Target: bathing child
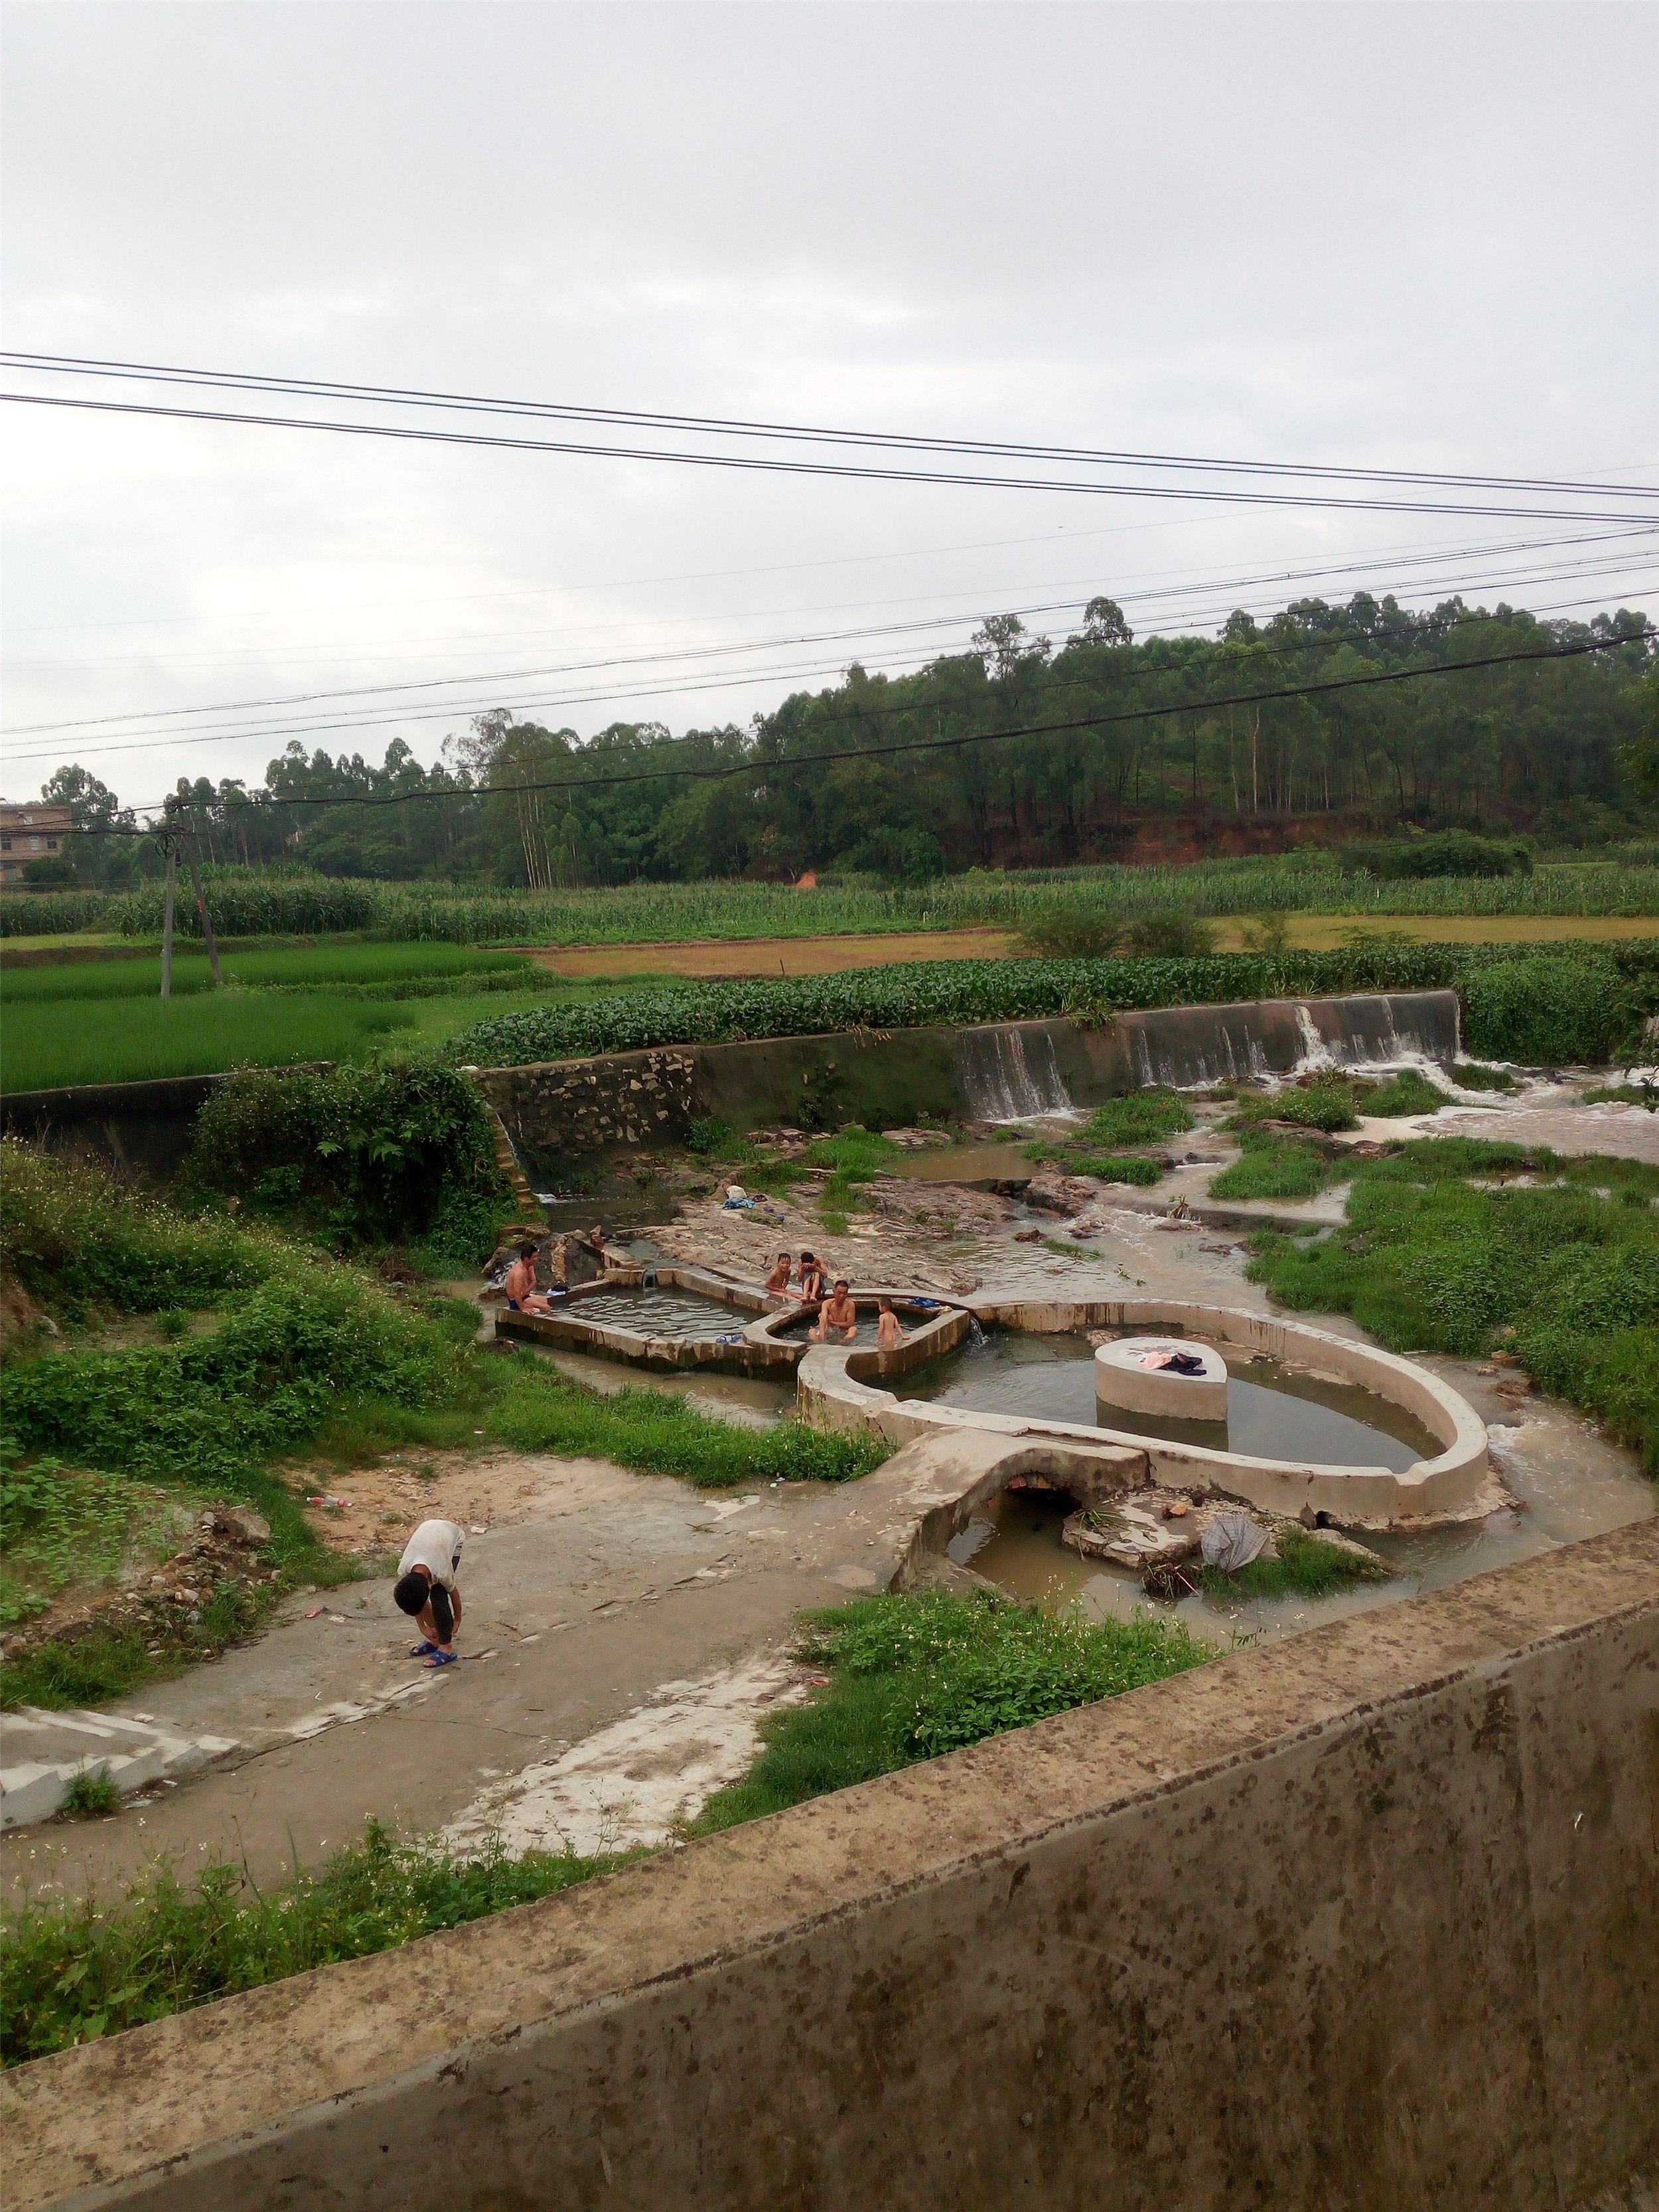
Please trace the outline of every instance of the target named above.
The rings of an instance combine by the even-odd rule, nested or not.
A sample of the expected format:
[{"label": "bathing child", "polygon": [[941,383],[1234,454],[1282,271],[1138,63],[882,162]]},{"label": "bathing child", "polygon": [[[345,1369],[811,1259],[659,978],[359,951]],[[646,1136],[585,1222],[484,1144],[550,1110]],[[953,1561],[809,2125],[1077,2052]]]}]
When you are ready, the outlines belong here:
[{"label": "bathing child", "polygon": [[410,1649],[410,1657],[425,1657],[428,1667],[437,1668],[454,1662],[458,1656],[452,1646],[463,1614],[457,1577],[465,1534],[459,1523],[434,1518],[419,1524],[404,1550],[393,1592],[394,1601],[402,1611],[415,1617],[423,1640]]},{"label": "bathing child", "polygon": [[823,1305],[818,1323],[811,1334],[817,1340],[827,1342],[833,1332],[840,1332],[844,1341],[852,1341],[857,1335],[857,1312],[845,1279],[836,1279],[832,1297]]},{"label": "bathing child", "polygon": [[788,1295],[790,1278],[793,1264],[792,1256],[787,1251],[778,1254],[775,1264],[765,1280],[764,1288],[769,1293],[780,1296]]},{"label": "bathing child", "polygon": [[878,1313],[877,1339],[878,1349],[884,1352],[896,1350],[903,1340],[903,1332],[890,1297],[884,1296],[878,1301]]}]

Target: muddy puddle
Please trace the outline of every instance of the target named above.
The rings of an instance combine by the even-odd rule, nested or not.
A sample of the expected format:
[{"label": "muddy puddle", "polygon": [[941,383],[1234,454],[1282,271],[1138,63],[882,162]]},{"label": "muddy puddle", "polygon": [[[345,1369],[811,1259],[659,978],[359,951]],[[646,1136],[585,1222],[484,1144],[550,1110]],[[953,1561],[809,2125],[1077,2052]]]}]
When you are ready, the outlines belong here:
[{"label": "muddy puddle", "polygon": [[1385,1466],[1398,1473],[1440,1449],[1431,1434],[1408,1414],[1364,1389],[1293,1370],[1269,1358],[1230,1358],[1229,1414],[1224,1424],[1137,1416],[1115,1408],[1109,1422],[1098,1421],[1094,1389],[1093,1346],[1085,1336],[991,1330],[891,1384],[896,1395],[998,1413],[1025,1415],[1115,1429],[1266,1457],[1344,1466]]}]

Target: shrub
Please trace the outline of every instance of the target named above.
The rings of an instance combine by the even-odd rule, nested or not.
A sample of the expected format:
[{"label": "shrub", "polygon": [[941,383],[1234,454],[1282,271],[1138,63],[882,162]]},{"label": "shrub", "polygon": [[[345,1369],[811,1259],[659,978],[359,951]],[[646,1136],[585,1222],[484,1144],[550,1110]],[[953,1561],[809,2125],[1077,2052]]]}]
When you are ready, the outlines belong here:
[{"label": "shrub", "polygon": [[1158,957],[1192,957],[1210,952],[1214,944],[1214,928],[1189,912],[1172,908],[1139,915],[1128,926],[1123,939],[1130,953]]},{"label": "shrub", "polygon": [[1480,968],[1470,974],[1464,987],[1466,1044],[1482,1058],[1510,1060],[1532,1065],[1601,1064],[1610,1058],[1616,1046],[1636,1030],[1644,1005],[1610,957],[1585,951],[1571,956],[1534,955]]},{"label": "shrub", "polygon": [[435,1238],[437,1248],[473,1267],[482,1264],[494,1247],[495,1229],[510,1199],[496,1164],[487,1104],[475,1082],[443,1060],[422,1059],[375,1067],[241,1072],[215,1090],[199,1113],[186,1175],[198,1188],[240,1194],[259,1211],[303,1218],[344,1243]]},{"label": "shrub", "polygon": [[1120,917],[1104,906],[1073,904],[1055,907],[1034,915],[1021,933],[1022,949],[1043,957],[1062,959],[1098,959],[1115,951],[1122,939],[1123,925]]},{"label": "shrub", "polygon": [[1363,870],[1381,879],[1446,878],[1492,878],[1530,873],[1533,863],[1529,849],[1520,842],[1495,840],[1454,829],[1420,836],[1350,846],[1342,852],[1343,865],[1350,870]]}]

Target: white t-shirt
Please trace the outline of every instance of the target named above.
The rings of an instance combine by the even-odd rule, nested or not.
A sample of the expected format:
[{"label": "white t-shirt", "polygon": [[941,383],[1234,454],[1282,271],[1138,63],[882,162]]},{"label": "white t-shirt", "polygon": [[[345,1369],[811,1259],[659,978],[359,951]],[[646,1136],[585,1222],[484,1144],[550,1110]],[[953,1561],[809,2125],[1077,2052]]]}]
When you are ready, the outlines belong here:
[{"label": "white t-shirt", "polygon": [[430,1519],[421,1523],[413,1533],[402,1554],[398,1570],[399,1578],[416,1566],[428,1568],[435,1582],[453,1591],[465,1534],[462,1526],[447,1520]]}]

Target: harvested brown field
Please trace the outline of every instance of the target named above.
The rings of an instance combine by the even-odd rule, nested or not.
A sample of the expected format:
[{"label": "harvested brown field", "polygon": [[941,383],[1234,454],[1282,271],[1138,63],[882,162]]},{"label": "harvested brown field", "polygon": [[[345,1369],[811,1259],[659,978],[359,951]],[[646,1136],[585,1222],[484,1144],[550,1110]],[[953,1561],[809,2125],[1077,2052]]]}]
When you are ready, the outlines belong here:
[{"label": "harvested brown field", "polygon": [[[574,979],[672,976],[730,978],[819,975],[917,961],[1001,958],[1018,954],[1018,933],[994,928],[972,929],[726,940],[659,941],[615,945],[521,948],[538,963],[560,976]],[[1286,917],[1286,944],[1293,949],[1332,950],[1349,942],[1350,933],[1394,933],[1421,943],[1516,943],[1644,938],[1659,933],[1653,917],[1326,915],[1299,914]],[[1217,950],[1244,950],[1252,923],[1247,917],[1213,922]]]}]

